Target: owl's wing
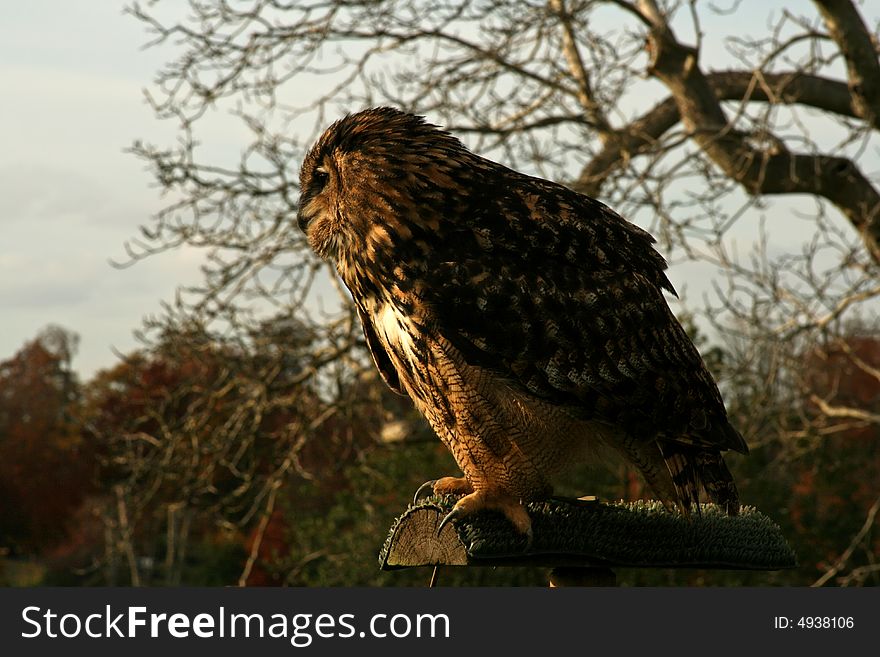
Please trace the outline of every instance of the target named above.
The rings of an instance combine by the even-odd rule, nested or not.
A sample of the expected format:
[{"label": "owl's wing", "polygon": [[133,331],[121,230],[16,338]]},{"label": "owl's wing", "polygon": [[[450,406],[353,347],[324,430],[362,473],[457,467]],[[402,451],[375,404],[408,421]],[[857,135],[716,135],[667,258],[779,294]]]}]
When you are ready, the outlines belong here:
[{"label": "owl's wing", "polygon": [[537,191],[533,182],[518,196],[508,191],[501,201],[487,202],[471,226],[458,225],[447,243],[454,245],[443,261],[431,263],[429,299],[437,329],[471,364],[488,369],[512,386],[561,406],[578,417],[618,423],[637,435],[745,451],[745,444],[737,432],[730,427],[718,389],[693,344],[668,307],[662,289],[674,292],[664,273],[666,262],[653,248],[653,238],[600,203],[544,181]]}]

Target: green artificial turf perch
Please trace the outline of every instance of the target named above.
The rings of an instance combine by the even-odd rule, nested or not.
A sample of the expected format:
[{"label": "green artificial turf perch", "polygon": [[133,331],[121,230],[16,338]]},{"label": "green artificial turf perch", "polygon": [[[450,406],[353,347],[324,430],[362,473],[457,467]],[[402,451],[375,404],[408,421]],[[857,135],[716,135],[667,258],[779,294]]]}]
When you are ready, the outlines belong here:
[{"label": "green artificial turf perch", "polygon": [[586,565],[632,567],[689,567],[773,570],[795,567],[796,557],[775,523],[754,508],[744,506],[738,516],[729,516],[713,504],[702,505],[699,515],[693,512],[689,518],[676,511],[671,513],[659,502],[604,503],[554,499],[529,504],[527,508],[533,524],[534,538],[529,552],[524,552],[525,538],[517,533],[501,514],[487,512],[453,522],[437,535],[436,527],[458,498],[448,496],[427,498],[410,507],[393,525],[380,554],[380,566],[384,569],[431,565]]}]

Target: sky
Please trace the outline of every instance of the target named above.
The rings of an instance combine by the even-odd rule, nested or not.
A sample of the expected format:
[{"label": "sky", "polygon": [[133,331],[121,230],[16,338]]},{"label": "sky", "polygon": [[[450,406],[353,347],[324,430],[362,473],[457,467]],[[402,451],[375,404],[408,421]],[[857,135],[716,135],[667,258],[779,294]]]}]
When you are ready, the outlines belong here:
[{"label": "sky", "polygon": [[[7,3],[0,27],[0,144],[0,312],[0,362],[10,357],[43,328],[54,323],[79,334],[80,344],[72,365],[84,379],[116,362],[114,351],[127,352],[139,346],[133,335],[145,315],[159,313],[161,300],[172,300],[176,287],[199,282],[200,252],[183,248],[152,257],[124,270],[112,267],[110,260],[125,261],[124,243],[165,204],[144,163],[124,150],[137,139],[166,145],[175,141],[174,125],[158,121],[144,99],[144,90],[170,54],[161,48],[143,49],[150,36],[136,19],[123,13],[121,0],[91,0],[77,3],[46,0]],[[245,136],[219,125],[198,135],[209,148],[236,153],[246,146]],[[785,3],[768,0],[763,9]],[[745,27],[729,24],[730,34]],[[721,50],[717,42],[704,47]],[[675,285],[687,288],[687,281]]]},{"label": "sky", "polygon": [[85,377],[116,362],[113,350],[129,351],[137,346],[133,333],[144,315],[158,312],[160,299],[171,299],[178,284],[198,281],[199,255],[185,249],[167,253],[122,270],[111,267],[110,260],[125,260],[123,245],[164,204],[143,163],[124,151],[136,138],[159,140],[173,134],[170,127],[157,122],[142,95],[162,61],[162,52],[140,48],[148,39],[139,22],[123,13],[120,0],[91,0],[77,3],[42,0],[30,0],[5,8],[0,26],[0,141],[0,347],[0,361],[9,357],[48,324],[56,324],[80,334],[80,346],[72,366]]}]

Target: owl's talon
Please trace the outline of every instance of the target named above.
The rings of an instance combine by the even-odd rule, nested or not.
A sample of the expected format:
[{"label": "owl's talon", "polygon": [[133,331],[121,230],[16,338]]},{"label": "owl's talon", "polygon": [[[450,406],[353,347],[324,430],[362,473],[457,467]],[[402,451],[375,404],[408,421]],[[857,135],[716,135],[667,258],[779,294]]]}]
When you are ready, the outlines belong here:
[{"label": "owl's talon", "polygon": [[527,551],[531,548],[534,538],[531,520],[523,504],[514,498],[506,494],[475,492],[467,495],[459,500],[452,509],[440,522],[437,529],[437,537],[449,522],[486,510],[493,510],[502,513],[505,517],[514,527],[517,532],[525,537],[526,541],[523,551]]},{"label": "owl's talon", "polygon": [[434,486],[437,480],[433,479],[425,482],[417,489],[413,497],[412,504],[417,504],[420,498],[427,488],[431,491],[426,497],[430,496],[434,491]]},{"label": "owl's talon", "polygon": [[444,527],[452,520],[460,518],[464,513],[460,507],[456,506],[442,519],[438,526],[436,534],[439,537]]}]

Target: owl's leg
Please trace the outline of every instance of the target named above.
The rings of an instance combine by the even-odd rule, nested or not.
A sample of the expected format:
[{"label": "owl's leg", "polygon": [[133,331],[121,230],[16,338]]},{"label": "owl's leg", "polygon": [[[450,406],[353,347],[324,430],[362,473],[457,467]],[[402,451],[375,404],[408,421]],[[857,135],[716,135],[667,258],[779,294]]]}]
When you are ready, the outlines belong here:
[{"label": "owl's leg", "polygon": [[426,493],[437,495],[463,495],[472,493],[474,489],[468,480],[464,477],[443,477],[439,479],[427,481],[418,488],[413,499],[413,504],[417,503],[420,497]]},{"label": "owl's leg", "polygon": [[486,510],[493,510],[501,512],[514,526],[519,533],[525,535],[527,540],[525,549],[528,550],[531,545],[533,537],[532,524],[524,505],[517,498],[502,492],[492,492],[484,490],[479,490],[469,494],[457,501],[453,508],[443,519],[438,527],[437,534],[439,535],[445,525],[454,520]]}]

